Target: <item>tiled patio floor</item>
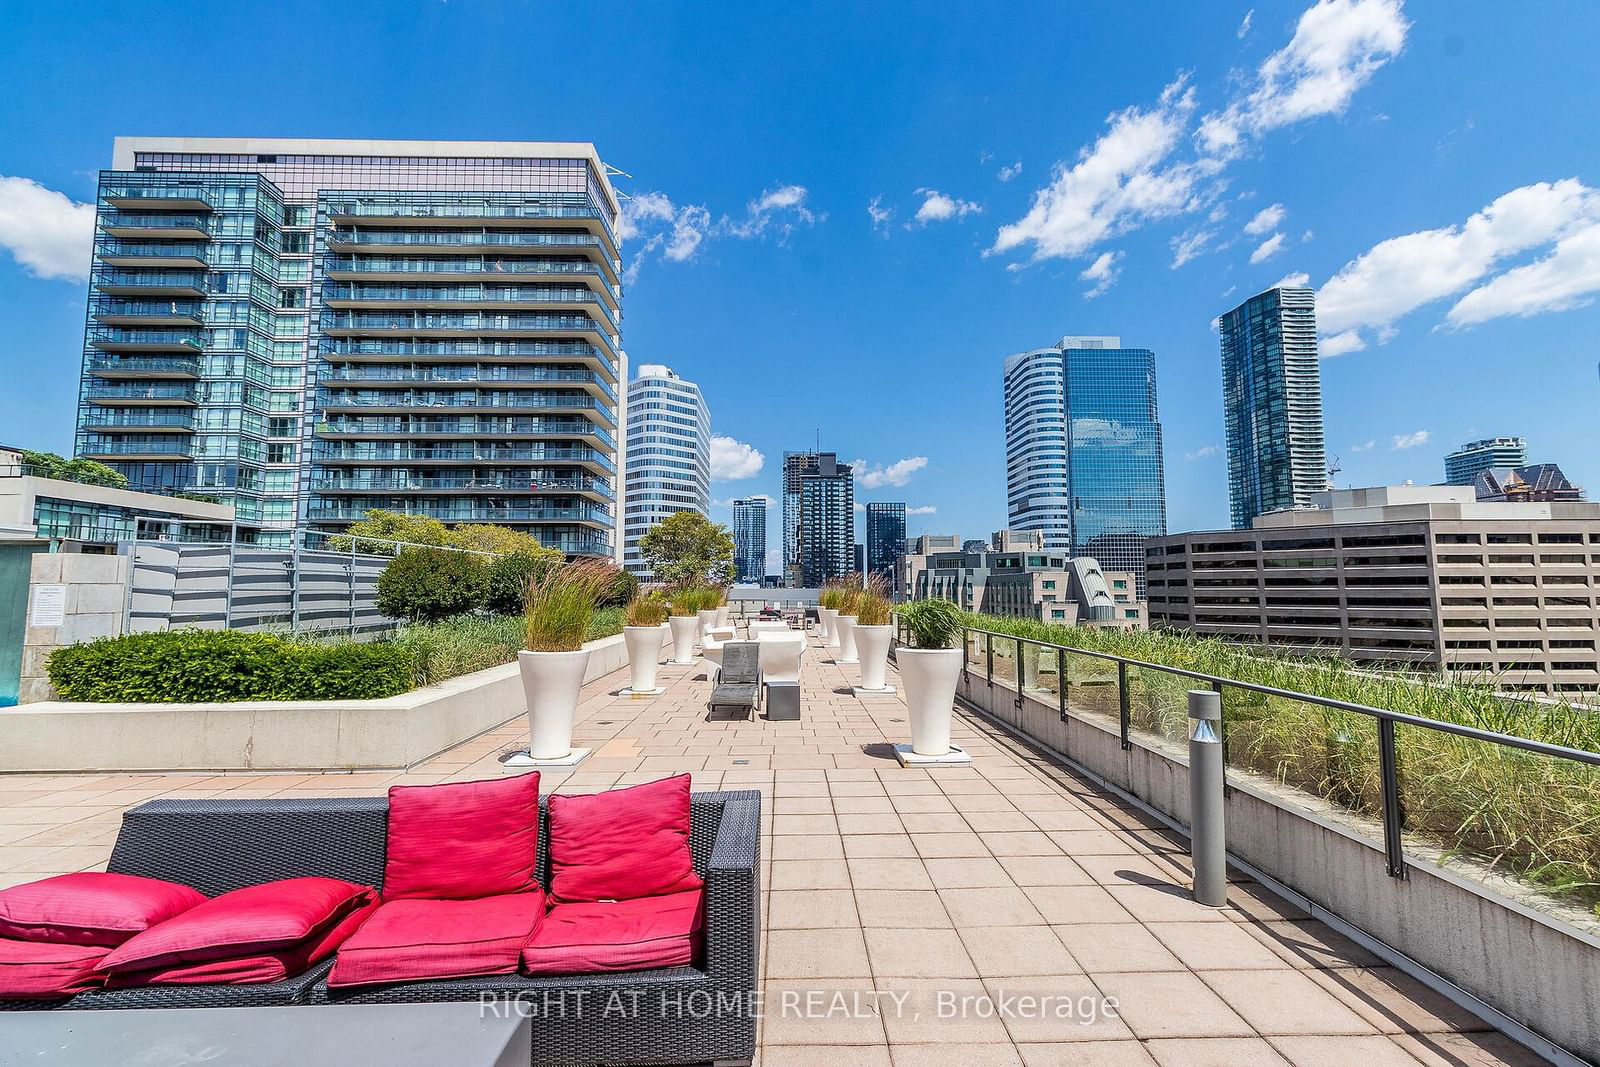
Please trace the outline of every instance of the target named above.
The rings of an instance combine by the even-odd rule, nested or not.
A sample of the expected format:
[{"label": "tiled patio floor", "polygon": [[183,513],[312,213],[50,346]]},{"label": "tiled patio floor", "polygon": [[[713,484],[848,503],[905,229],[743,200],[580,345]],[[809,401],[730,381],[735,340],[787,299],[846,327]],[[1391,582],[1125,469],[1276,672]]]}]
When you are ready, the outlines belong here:
[{"label": "tiled patio floor", "polygon": [[[545,791],[588,792],[690,770],[697,789],[758,788],[764,792],[764,1016],[760,1062],[767,1065],[1203,1065],[1453,1065],[1544,1062],[1466,1013],[1249,881],[1231,884],[1229,909],[1206,909],[1188,899],[1186,860],[1179,846],[1141,814],[976,719],[958,715],[954,739],[975,756],[971,768],[904,770],[888,756],[888,744],[907,739],[906,706],[896,698],[857,699],[849,692],[859,668],[839,665],[813,641],[803,667],[801,722],[704,722],[704,667],[662,667],[663,696],[635,701],[609,695],[627,682],[622,673],[587,687],[577,737],[597,751],[576,773],[544,775]],[[367,795],[392,785],[487,777],[501,773],[496,754],[527,738],[518,720],[402,774],[13,776],[0,779],[0,885],[104,865],[123,809],[152,797]]]}]

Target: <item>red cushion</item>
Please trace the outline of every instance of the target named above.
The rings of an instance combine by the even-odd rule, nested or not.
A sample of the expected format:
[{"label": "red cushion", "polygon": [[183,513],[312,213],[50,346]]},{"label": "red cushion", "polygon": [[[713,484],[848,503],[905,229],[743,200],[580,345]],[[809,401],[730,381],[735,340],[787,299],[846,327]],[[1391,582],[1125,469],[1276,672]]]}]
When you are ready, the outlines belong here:
[{"label": "red cushion", "polygon": [[690,775],[684,774],[648,784],[586,796],[551,795],[549,802],[551,877],[551,898],[558,903],[629,899],[682,892],[701,887],[689,846],[690,814]]},{"label": "red cushion", "polygon": [[698,889],[675,894],[619,901],[559,904],[553,907],[522,953],[523,971],[528,974],[579,974],[690,965],[697,958],[703,938],[703,891]]},{"label": "red cushion", "polygon": [[403,899],[385,902],[374,917],[341,947],[328,980],[329,987],[515,973],[521,950],[546,915],[544,892],[536,888],[528,892],[466,900]]},{"label": "red cushion", "polygon": [[0,939],[0,998],[29,999],[54,999],[99,987],[105,978],[100,964],[108,949],[98,946]]},{"label": "red cushion", "polygon": [[304,877],[251,886],[220,895],[134,937],[112,951],[102,964],[110,972],[129,972],[264,955],[292,948],[342,922],[349,914],[370,904],[378,897],[373,889],[330,878]]},{"label": "red cushion", "polygon": [[204,902],[207,897],[189,886],[138,876],[97,872],[84,872],[56,876],[0,890],[0,937],[28,941],[114,947],[146,929]]},{"label": "red cushion", "polygon": [[289,947],[253,955],[215,959],[197,963],[178,963],[145,970],[123,971],[110,975],[107,985],[111,988],[179,984],[248,984],[274,982],[304,973],[309,967],[330,955],[358,929],[381,906],[375,897],[348,912],[342,919]]},{"label": "red cushion", "polygon": [[392,786],[388,792],[389,803],[384,898],[466,899],[524,892],[537,886],[535,870],[538,827],[538,772],[495,780],[424,786]]}]

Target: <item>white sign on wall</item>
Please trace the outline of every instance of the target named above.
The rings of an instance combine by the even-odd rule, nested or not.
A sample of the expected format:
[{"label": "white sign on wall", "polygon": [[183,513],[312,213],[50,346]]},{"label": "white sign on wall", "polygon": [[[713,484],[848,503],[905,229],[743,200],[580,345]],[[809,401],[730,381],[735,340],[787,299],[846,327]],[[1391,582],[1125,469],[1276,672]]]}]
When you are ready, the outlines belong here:
[{"label": "white sign on wall", "polygon": [[64,624],[66,613],[67,585],[41,585],[34,587],[32,609],[30,615],[30,625],[37,627],[58,627]]}]

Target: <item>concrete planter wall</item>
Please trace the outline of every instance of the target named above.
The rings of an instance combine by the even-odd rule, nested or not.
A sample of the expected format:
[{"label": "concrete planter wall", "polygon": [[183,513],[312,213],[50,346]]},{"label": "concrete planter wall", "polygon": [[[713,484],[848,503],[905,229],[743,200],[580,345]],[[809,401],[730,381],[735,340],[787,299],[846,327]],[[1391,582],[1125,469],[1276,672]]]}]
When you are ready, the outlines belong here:
[{"label": "concrete planter wall", "polygon": [[[1463,862],[1409,854],[1408,879],[1400,880],[1387,875],[1380,831],[1375,839],[1348,816],[1308,794],[1229,769],[1226,820],[1229,853],[1563,1048],[1593,1058],[1600,1050],[1600,922],[1522,891],[1516,883],[1483,881]],[[1186,750],[1139,734],[1124,752],[1114,723],[1069,713],[1063,722],[1055,694],[1028,695],[1017,708],[1015,688],[997,679],[991,690],[981,666],[964,671],[958,694],[983,711],[1182,824],[1190,822]]]},{"label": "concrete planter wall", "polygon": [[[407,768],[525,713],[526,706],[518,664],[514,662],[397,696],[374,700],[326,701],[268,701],[196,704],[125,704],[41,702],[0,711],[0,772],[327,770]],[[624,637],[620,634],[586,643],[590,655],[583,681],[590,682],[627,667]]]}]

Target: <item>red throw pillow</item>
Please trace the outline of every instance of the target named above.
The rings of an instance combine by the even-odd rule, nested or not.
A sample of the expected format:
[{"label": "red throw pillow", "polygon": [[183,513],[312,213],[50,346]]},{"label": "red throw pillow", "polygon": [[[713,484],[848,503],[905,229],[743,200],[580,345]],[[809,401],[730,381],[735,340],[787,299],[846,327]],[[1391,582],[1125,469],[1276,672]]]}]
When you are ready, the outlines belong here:
[{"label": "red throw pillow", "polygon": [[689,843],[690,819],[690,775],[684,774],[643,785],[584,796],[553,795],[549,798],[551,897],[557,903],[629,899],[673,893],[699,888],[703,882],[695,871]]},{"label": "red throw pillow", "polygon": [[552,909],[523,951],[523,971],[529,975],[602,973],[690,965],[700,955],[703,942],[703,890],[694,891],[622,901],[559,904]]},{"label": "red throw pillow", "polygon": [[545,897],[537,887],[529,892],[467,900],[402,899],[384,902],[375,916],[341,947],[327,982],[332,987],[508,974],[516,972],[521,951],[545,917]]},{"label": "red throw pillow", "polygon": [[56,999],[99,987],[104,979],[101,962],[108,949],[98,946],[0,939],[0,998],[23,999]]},{"label": "red throw pillow", "polygon": [[0,890],[0,938],[39,942],[114,947],[145,930],[205,902],[206,896],[185,885],[138,876],[98,872],[84,872],[56,876]]},{"label": "red throw pillow", "polygon": [[498,779],[427,786],[393,786],[388,792],[387,852],[383,895],[386,900],[401,898],[459,899],[519,893],[535,887],[538,826],[538,772]]},{"label": "red throw pillow", "polygon": [[104,969],[113,974],[264,955],[292,948],[342,922],[351,912],[365,908],[378,898],[374,889],[330,878],[302,877],[247,887],[218,896],[132,938],[111,952],[103,962]]},{"label": "red throw pillow", "polygon": [[376,912],[380,905],[376,899],[372,899],[347,914],[335,924],[287,948],[255,955],[211,960],[199,963],[171,965],[136,971],[122,971],[109,976],[108,987],[115,988],[177,984],[250,984],[280,981],[303,973],[312,965],[332,954]]}]

